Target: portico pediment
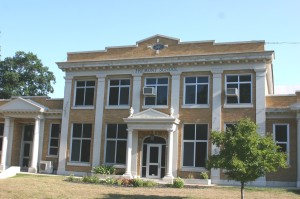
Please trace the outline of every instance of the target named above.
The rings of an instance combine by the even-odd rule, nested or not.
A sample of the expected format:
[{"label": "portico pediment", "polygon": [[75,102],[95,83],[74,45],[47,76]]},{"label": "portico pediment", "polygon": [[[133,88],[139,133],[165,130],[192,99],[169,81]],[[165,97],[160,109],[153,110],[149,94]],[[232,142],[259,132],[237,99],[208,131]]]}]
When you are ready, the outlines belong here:
[{"label": "portico pediment", "polygon": [[19,97],[1,106],[0,107],[0,112],[8,112],[12,113],[17,112],[15,113],[22,112],[29,112],[27,113],[36,112],[44,112],[48,110],[48,108],[36,102],[29,99],[25,99],[21,97]]}]

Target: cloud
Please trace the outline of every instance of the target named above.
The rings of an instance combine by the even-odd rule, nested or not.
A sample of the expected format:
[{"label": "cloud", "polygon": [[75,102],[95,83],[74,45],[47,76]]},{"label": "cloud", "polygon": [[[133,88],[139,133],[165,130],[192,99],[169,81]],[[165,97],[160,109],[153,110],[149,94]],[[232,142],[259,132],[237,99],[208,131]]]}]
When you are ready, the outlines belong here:
[{"label": "cloud", "polygon": [[300,85],[278,85],[276,86],[275,87],[275,94],[295,94],[296,91],[300,91]]}]

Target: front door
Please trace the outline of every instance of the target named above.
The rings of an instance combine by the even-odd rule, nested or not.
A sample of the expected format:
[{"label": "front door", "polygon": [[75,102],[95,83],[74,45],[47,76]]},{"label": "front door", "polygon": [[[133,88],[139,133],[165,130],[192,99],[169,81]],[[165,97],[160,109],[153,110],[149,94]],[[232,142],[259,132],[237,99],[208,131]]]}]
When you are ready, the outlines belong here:
[{"label": "front door", "polygon": [[160,178],[161,166],[160,162],[161,158],[161,150],[162,148],[160,144],[148,144],[147,147],[147,159],[146,176],[148,178]]},{"label": "front door", "polygon": [[32,147],[34,126],[32,125],[28,125],[24,126],[22,141],[21,156],[20,165],[23,170],[28,169],[26,168],[30,167],[32,154]]}]

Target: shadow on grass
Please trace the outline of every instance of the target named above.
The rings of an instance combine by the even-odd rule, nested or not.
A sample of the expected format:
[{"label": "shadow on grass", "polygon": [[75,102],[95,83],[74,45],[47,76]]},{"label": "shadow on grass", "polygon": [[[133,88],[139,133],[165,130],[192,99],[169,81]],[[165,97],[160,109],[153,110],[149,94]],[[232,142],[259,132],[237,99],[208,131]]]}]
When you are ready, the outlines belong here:
[{"label": "shadow on grass", "polygon": [[108,198],[112,199],[110,198],[117,199],[117,198],[120,199],[127,198],[134,199],[170,199],[168,198],[173,199],[183,199],[188,197],[169,196],[164,196],[148,195],[137,195],[139,194],[131,195],[115,194],[108,194],[106,195],[105,195],[101,198]]},{"label": "shadow on grass", "polygon": [[300,195],[300,189],[288,189],[287,192],[290,192],[297,195]]}]

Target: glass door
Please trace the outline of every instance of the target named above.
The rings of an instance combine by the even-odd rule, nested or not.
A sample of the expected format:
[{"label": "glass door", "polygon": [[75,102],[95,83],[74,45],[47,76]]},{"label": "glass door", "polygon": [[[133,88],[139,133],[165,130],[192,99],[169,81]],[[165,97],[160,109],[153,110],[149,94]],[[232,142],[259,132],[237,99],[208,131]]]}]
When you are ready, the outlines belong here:
[{"label": "glass door", "polygon": [[161,166],[160,162],[161,158],[161,145],[157,144],[148,144],[147,149],[147,162],[146,177],[149,178],[160,178]]},{"label": "glass door", "polygon": [[26,169],[26,168],[30,167],[31,161],[32,151],[32,147],[34,126],[32,125],[28,125],[24,126],[24,127],[22,143],[21,159],[20,164],[22,165],[20,165],[22,169]]}]

